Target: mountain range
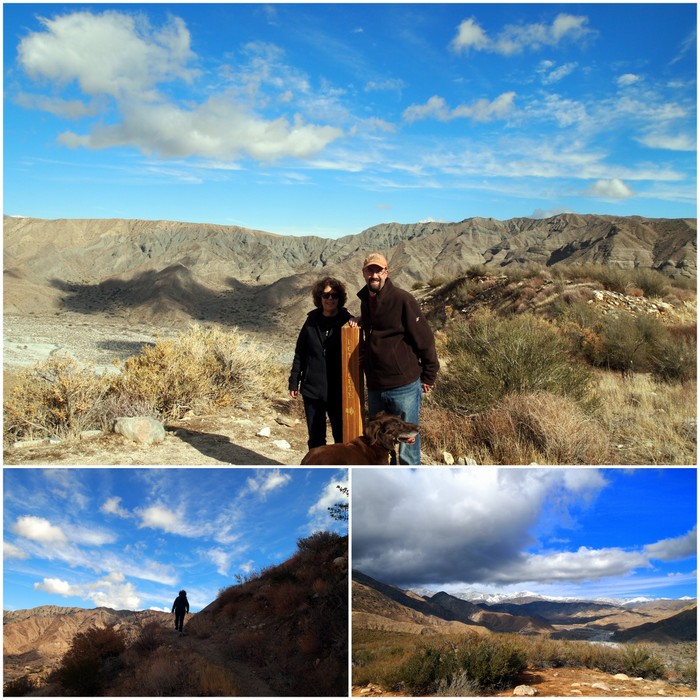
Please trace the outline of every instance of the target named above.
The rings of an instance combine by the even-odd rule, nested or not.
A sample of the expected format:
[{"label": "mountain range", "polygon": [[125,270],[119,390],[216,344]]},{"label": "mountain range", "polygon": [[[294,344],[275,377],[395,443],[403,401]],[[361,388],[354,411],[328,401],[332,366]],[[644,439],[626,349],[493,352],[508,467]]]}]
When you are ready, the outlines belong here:
[{"label": "mountain range", "polygon": [[387,257],[392,278],[400,286],[410,289],[414,283],[457,276],[474,265],[484,265],[496,269],[533,263],[552,265],[595,263],[628,268],[652,268],[673,276],[696,277],[696,219],[658,219],[568,214],[544,219],[514,219],[503,221],[475,217],[456,223],[381,224],[356,234],[331,240],[312,236],[283,236],[239,227],[166,221],[73,219],[51,220],[4,217],[4,312],[20,315],[72,311],[88,314],[108,314],[163,326],[199,320],[260,329],[297,326],[310,308],[310,286],[320,275],[330,274],[343,280],[348,286],[350,311],[357,305],[353,292],[362,286],[361,266],[366,253],[380,249]]},{"label": "mountain range", "polygon": [[507,632],[525,635],[540,635],[562,639],[582,639],[592,641],[656,641],[666,643],[696,640],[697,604],[695,599],[647,601],[638,604],[628,605],[588,600],[566,601],[537,598],[532,595],[514,599],[519,602],[477,603],[443,592],[425,595],[383,583],[359,571],[353,571],[353,627],[408,632],[418,634],[445,633],[467,628],[485,633],[494,632]]}]

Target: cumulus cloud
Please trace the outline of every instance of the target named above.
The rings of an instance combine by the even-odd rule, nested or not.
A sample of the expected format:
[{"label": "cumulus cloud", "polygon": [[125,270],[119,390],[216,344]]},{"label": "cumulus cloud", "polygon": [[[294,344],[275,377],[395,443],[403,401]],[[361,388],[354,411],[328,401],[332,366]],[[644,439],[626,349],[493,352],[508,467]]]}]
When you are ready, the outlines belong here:
[{"label": "cumulus cloud", "polygon": [[588,17],[562,13],[557,16],[551,24],[537,23],[508,25],[494,38],[489,37],[483,28],[472,18],[462,21],[457,29],[457,34],[450,44],[451,49],[458,53],[468,52],[472,50],[493,52],[508,56],[522,53],[528,50],[536,51],[546,47],[555,47],[567,41],[580,42],[592,36],[596,33],[588,27]]},{"label": "cumulus cloud", "polygon": [[586,194],[597,197],[613,199],[627,199],[634,196],[634,190],[619,178],[614,178],[608,180],[602,179],[595,182],[587,189]]},{"label": "cumulus cloud", "polygon": [[[279,50],[267,44],[254,44],[246,50],[254,54],[247,71],[236,76],[239,89],[221,91],[200,104],[188,102],[186,106],[164,94],[163,87],[180,82],[191,83],[200,75],[190,43],[190,34],[183,20],[174,16],[161,27],[152,27],[144,16],[131,13],[111,11],[96,13],[81,11],[42,21],[42,30],[30,33],[20,42],[17,59],[27,75],[38,81],[47,81],[59,89],[76,84],[87,98],[84,102],[20,95],[15,99],[19,104],[73,117],[86,117],[100,108],[99,118],[86,133],[66,131],[59,135],[59,142],[70,148],[102,149],[119,146],[133,146],[147,154],[170,158],[195,156],[227,160],[248,156],[268,163],[284,157],[306,158],[317,153],[344,134],[337,126],[307,124],[300,114],[265,117],[256,112],[256,107],[269,108],[269,101],[259,95],[262,84],[272,85],[279,93],[281,104],[286,105],[294,94],[302,94],[310,114],[318,115],[335,103],[325,92],[316,99],[309,95],[308,80],[297,72],[286,71],[281,81],[277,64]],[[118,118],[103,119],[110,103]]]},{"label": "cumulus cloud", "polygon": [[101,506],[100,511],[107,514],[117,515],[122,518],[126,518],[129,517],[129,512],[120,505],[121,501],[121,497],[111,497]]},{"label": "cumulus cloud", "polygon": [[685,535],[675,538],[668,538],[646,546],[645,553],[650,559],[657,559],[663,561],[673,561],[682,559],[696,554],[697,550],[697,527],[695,527]]},{"label": "cumulus cloud", "polygon": [[502,119],[507,118],[514,108],[515,92],[506,92],[491,101],[484,99],[477,100],[470,105],[460,105],[454,108],[449,108],[443,97],[433,96],[423,105],[412,105],[404,110],[403,117],[406,121],[411,122],[429,118],[433,118],[443,121],[447,121],[458,118],[467,118],[480,122],[487,122],[496,119]]},{"label": "cumulus cloud", "polygon": [[44,578],[42,582],[34,583],[34,589],[66,597],[77,597],[90,602],[96,607],[106,607],[114,609],[123,609],[136,610],[141,608],[141,598],[132,583],[126,581],[124,575],[119,572],[112,572],[106,576],[93,582],[78,584],[71,584],[64,580],[56,578]]},{"label": "cumulus cloud", "polygon": [[223,576],[227,575],[229,570],[232,558],[232,554],[230,551],[226,551],[220,548],[212,548],[207,551],[207,557],[217,566],[217,572]]},{"label": "cumulus cloud", "polygon": [[335,504],[341,502],[346,502],[347,498],[338,488],[349,488],[348,472],[341,472],[329,481],[325,486],[317,501],[310,506],[308,513],[311,518],[310,527],[311,530],[317,530],[326,529],[331,519],[328,509]]},{"label": "cumulus cloud", "polygon": [[[402,583],[515,581],[519,576],[539,578],[538,569],[549,579],[553,575],[543,568],[545,557],[524,557],[523,552],[537,543],[531,532],[545,504],[555,503],[562,514],[573,504],[592,500],[607,483],[598,470],[583,470],[580,475],[564,470],[514,470],[361,470],[353,474],[353,558],[357,567],[371,575],[375,573],[392,582]],[[572,576],[596,557],[580,551],[564,561]]]},{"label": "cumulus cloud", "polygon": [[68,541],[65,533],[60,527],[53,525],[47,520],[43,518],[35,516],[20,516],[11,528],[14,533],[18,535],[39,543],[44,544],[65,545]]},{"label": "cumulus cloud", "polygon": [[146,528],[159,529],[169,533],[180,533],[183,529],[183,524],[180,515],[160,504],[156,504],[145,508],[137,509],[136,513],[141,520],[139,527]]},{"label": "cumulus cloud", "polygon": [[617,78],[617,83],[619,87],[627,87],[641,81],[641,77],[635,74],[628,73],[622,75]]},{"label": "cumulus cloud", "polygon": [[558,66],[554,61],[546,60],[540,63],[537,69],[538,74],[540,75],[541,81],[545,84],[550,84],[558,82],[572,73],[578,67],[578,63],[569,63]]}]

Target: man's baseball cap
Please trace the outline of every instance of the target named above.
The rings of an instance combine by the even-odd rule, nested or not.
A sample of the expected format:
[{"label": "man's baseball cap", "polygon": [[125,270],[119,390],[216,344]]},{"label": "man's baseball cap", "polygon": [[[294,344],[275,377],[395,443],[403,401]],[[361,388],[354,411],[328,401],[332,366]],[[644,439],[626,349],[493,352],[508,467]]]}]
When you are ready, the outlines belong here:
[{"label": "man's baseball cap", "polygon": [[372,265],[376,265],[384,269],[388,269],[388,265],[385,257],[379,253],[370,253],[365,259],[362,268],[363,270]]}]

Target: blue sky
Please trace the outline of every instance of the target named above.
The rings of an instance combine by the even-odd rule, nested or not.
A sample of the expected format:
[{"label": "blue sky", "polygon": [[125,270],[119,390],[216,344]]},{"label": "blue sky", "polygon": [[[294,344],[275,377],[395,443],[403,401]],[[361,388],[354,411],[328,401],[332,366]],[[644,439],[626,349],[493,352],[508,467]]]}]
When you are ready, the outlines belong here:
[{"label": "blue sky", "polygon": [[525,590],[548,596],[620,599],[697,597],[697,469],[488,468],[436,469],[352,470],[353,567],[388,584],[454,592],[469,588],[490,593],[511,593]]},{"label": "blue sky", "polygon": [[356,233],[382,222],[460,221],[472,217],[543,217],[562,212],[678,218],[696,217],[696,3],[336,4],[61,4],[4,3],[4,214],[45,218],[142,218],[238,225],[282,234],[332,237]]},{"label": "blue sky", "polygon": [[43,605],[74,606],[88,608],[103,606],[119,609],[164,609],[168,611],[180,588],[186,588],[193,613],[215,600],[220,589],[236,584],[235,574],[246,575],[286,560],[296,551],[297,540],[322,529],[347,534],[347,526],[328,517],[327,507],[343,499],[336,485],[347,486],[347,470],[316,469],[172,468],[107,468],[51,469],[4,468],[4,609],[23,609]]}]

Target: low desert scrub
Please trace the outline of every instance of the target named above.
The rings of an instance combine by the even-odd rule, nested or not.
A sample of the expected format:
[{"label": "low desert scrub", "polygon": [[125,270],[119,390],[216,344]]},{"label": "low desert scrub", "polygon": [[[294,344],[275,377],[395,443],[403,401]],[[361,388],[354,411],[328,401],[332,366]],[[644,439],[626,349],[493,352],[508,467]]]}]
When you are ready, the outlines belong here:
[{"label": "low desert scrub", "polygon": [[30,695],[38,687],[32,679],[25,675],[11,681],[6,682],[3,687],[3,696],[8,697],[18,697]]},{"label": "low desert scrub", "polygon": [[53,358],[21,374],[6,398],[4,406],[4,442],[36,437],[76,438],[82,431],[90,429],[109,429],[115,418],[122,416],[147,415],[163,419],[181,417],[189,410],[210,411],[242,401],[263,400],[279,394],[279,387],[285,385],[285,369],[276,361],[273,347],[255,344],[236,330],[227,331],[196,326],[176,339],[162,340],[126,360],[118,374],[96,374],[93,367],[80,367],[71,359]]},{"label": "low desert scrub", "polygon": [[[680,672],[671,669],[657,650],[645,645],[636,644],[613,646],[577,641],[554,640],[543,637],[525,637],[514,634],[467,635],[458,637],[454,635],[435,635],[427,644],[422,636],[373,630],[353,629],[353,685],[362,686],[374,683],[389,691],[405,691],[411,695],[482,695],[517,684],[517,675],[527,670],[564,667],[596,670],[611,674],[624,673],[630,676],[652,679],[678,677]],[[694,686],[695,680],[685,681],[692,671],[693,654],[686,653],[674,666],[684,666],[686,675],[679,679]]]},{"label": "low desert scrub", "polygon": [[153,346],[145,346],[139,355],[128,358],[115,382],[115,391],[154,406],[159,415],[170,418],[181,417],[189,410],[204,410],[231,405],[238,401],[264,397],[278,391],[282,380],[282,369],[274,359],[274,349],[254,344],[237,330],[227,331],[197,326],[173,340],[161,340]]},{"label": "low desert scrub", "polygon": [[98,376],[92,367],[81,367],[71,358],[52,358],[19,374],[4,403],[4,421],[3,428],[5,439],[58,437],[63,439],[75,437],[82,431],[100,426],[102,413],[101,405],[110,390],[110,380],[104,376]]},{"label": "low desert scrub", "polygon": [[108,658],[117,661],[119,656],[126,648],[124,634],[110,627],[105,628],[92,628],[75,636],[68,651],[64,656],[55,674],[56,678],[62,687],[70,694],[85,696],[93,696],[100,695],[105,685],[110,679],[111,674],[107,662]]},{"label": "low desert scrub", "polygon": [[570,345],[565,337],[551,324],[529,315],[500,318],[489,311],[477,313],[469,322],[461,321],[454,323],[446,340],[449,368],[436,388],[434,399],[437,404],[461,414],[472,414],[491,408],[508,395],[543,391],[569,397],[583,405],[590,402],[591,377],[587,368],[581,362],[576,362]]}]

